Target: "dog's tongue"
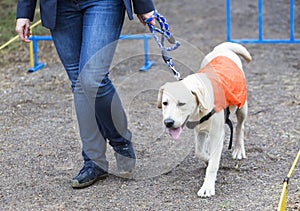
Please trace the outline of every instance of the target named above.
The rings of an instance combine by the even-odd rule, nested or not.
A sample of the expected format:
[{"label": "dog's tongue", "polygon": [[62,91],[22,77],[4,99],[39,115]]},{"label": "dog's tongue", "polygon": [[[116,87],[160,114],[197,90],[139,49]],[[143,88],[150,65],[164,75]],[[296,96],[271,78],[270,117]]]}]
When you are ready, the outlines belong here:
[{"label": "dog's tongue", "polygon": [[176,129],[174,128],[168,128],[169,133],[173,139],[178,139],[182,131],[182,127],[177,128]]}]

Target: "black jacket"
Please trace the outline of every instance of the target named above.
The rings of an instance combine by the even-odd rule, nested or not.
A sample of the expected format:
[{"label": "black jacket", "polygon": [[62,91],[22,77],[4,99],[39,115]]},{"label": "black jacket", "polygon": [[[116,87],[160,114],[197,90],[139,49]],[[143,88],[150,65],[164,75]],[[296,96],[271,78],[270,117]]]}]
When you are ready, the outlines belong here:
[{"label": "black jacket", "polygon": [[[43,26],[44,26],[50,29],[54,29],[55,28],[56,16],[56,11],[57,1],[59,0],[40,0],[40,8],[41,18]],[[126,8],[129,19],[133,20],[133,14],[131,1],[133,2],[133,6],[135,14],[143,14],[151,11],[154,10],[154,5],[152,0],[123,0],[124,4]],[[18,0],[17,11],[17,18],[28,18],[32,21],[33,21],[37,0]]]}]

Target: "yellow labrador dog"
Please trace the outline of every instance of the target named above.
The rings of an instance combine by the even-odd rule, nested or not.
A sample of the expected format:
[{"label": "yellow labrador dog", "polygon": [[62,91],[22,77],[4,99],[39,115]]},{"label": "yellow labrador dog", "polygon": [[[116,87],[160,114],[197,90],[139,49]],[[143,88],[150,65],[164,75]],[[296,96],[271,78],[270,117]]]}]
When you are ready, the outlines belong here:
[{"label": "yellow labrador dog", "polygon": [[198,72],[188,76],[182,80],[173,82],[168,82],[160,88],[158,96],[158,108],[162,108],[163,121],[170,135],[175,139],[179,138],[184,126],[194,129],[195,139],[195,155],[200,159],[207,163],[206,173],[203,185],[198,192],[198,196],[203,197],[209,197],[215,194],[215,183],[223,146],[224,137],[225,133],[224,124],[230,122],[229,115],[235,113],[237,118],[236,137],[234,142],[232,155],[234,159],[239,159],[246,158],[244,143],[244,125],[248,109],[246,95],[246,83],[241,61],[239,56],[243,57],[248,63],[252,60],[251,56],[247,49],[240,44],[225,42],[217,46],[203,59],[200,70]]}]

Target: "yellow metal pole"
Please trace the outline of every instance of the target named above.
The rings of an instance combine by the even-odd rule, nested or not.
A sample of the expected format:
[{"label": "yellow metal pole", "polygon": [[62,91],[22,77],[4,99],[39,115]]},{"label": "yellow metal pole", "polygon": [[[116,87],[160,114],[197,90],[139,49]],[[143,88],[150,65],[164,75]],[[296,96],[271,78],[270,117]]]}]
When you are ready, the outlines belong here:
[{"label": "yellow metal pole", "polygon": [[30,47],[30,67],[34,67],[34,57],[33,46],[33,42],[31,42],[29,43]]},{"label": "yellow metal pole", "polygon": [[300,156],[300,150],[299,150],[297,155],[289,172],[287,176],[289,177],[287,178],[290,178],[292,174],[294,169],[295,169],[297,163]]},{"label": "yellow metal pole", "polygon": [[[29,43],[30,53],[30,67],[31,67],[33,68],[35,64],[34,63],[34,55],[33,42],[31,42]],[[40,24],[41,24],[41,20],[38,21],[31,26],[30,29],[32,29]]]},{"label": "yellow metal pole", "polygon": [[277,211],[285,211],[286,205],[286,199],[288,187],[289,178],[290,179],[295,168],[300,156],[300,150],[299,150],[297,155],[287,176],[284,180],[282,192],[280,199],[280,200]]},{"label": "yellow metal pole", "polygon": [[40,20],[35,23],[31,25],[33,26],[30,26],[30,30],[31,29],[39,25],[40,23],[41,25],[41,20]]},{"label": "yellow metal pole", "polygon": [[277,210],[280,211],[285,211],[286,206],[286,202],[287,190],[288,184],[289,183],[285,182],[283,183],[283,187],[280,199],[279,205]]},{"label": "yellow metal pole", "polygon": [[19,38],[19,35],[18,35],[14,37],[7,42],[1,46],[0,45],[0,50],[4,49],[6,47],[13,42]]}]

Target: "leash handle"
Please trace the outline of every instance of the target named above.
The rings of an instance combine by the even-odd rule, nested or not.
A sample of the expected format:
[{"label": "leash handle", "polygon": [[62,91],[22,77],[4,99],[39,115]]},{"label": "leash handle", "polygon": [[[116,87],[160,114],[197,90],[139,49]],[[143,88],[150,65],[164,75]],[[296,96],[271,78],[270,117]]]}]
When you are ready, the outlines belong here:
[{"label": "leash handle", "polygon": [[[180,46],[180,42],[177,41],[171,33],[167,21],[163,16],[159,14],[157,10],[155,10],[153,16],[145,20],[144,20],[147,24],[151,33],[152,33],[155,40],[162,51],[162,57],[165,62],[172,71],[176,80],[181,80],[181,78],[180,74],[175,68],[172,58],[168,52],[176,49]],[[157,20],[159,24],[160,28],[156,27],[149,23],[154,19]],[[164,39],[166,38],[170,44],[174,44],[170,47],[165,47],[164,44]],[[160,41],[156,33],[160,33],[161,35],[161,39]]]},{"label": "leash handle", "polygon": [[[148,26],[150,31],[153,35],[154,38],[158,44],[159,47],[163,50],[170,51],[174,50],[180,46],[180,42],[176,41],[174,37],[171,33],[166,19],[160,14],[159,14],[157,10],[155,10],[153,16],[149,18],[144,20],[145,24],[146,22]],[[154,26],[151,24],[149,23],[154,19],[155,19],[158,21],[160,28],[158,28]],[[163,41],[164,43],[164,38],[168,38],[167,39],[170,44],[173,44],[173,46],[169,47],[164,47]],[[160,42],[156,32],[160,33],[162,36]]]}]

